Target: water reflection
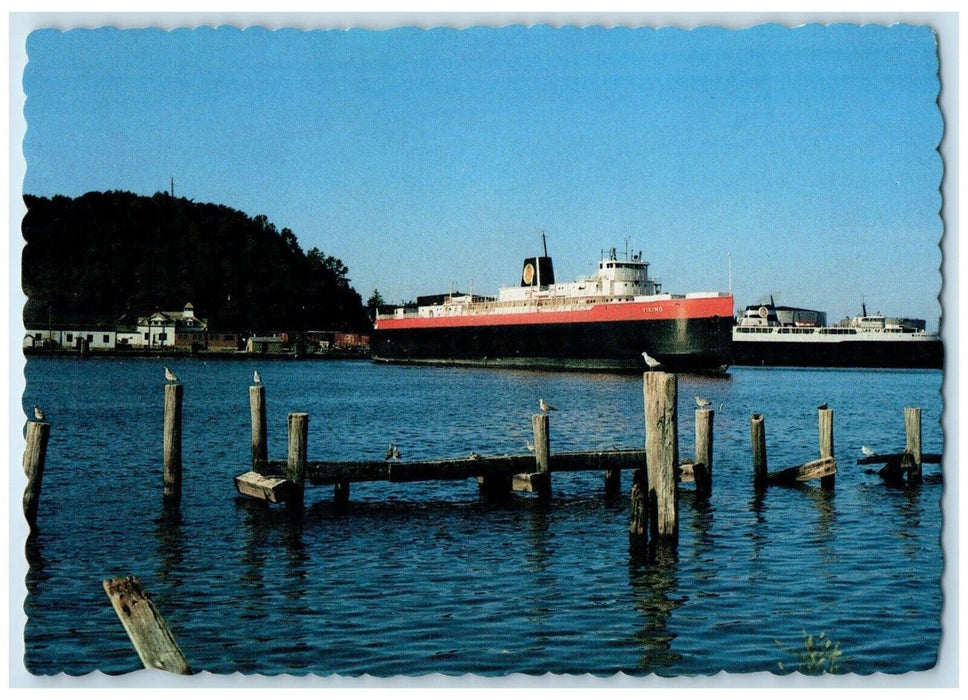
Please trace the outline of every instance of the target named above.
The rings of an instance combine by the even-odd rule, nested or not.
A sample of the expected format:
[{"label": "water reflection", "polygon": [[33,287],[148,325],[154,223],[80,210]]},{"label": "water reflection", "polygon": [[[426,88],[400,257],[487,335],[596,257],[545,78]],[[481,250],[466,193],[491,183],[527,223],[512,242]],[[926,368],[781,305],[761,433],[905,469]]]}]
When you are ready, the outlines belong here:
[{"label": "water reflection", "polygon": [[680,608],[688,599],[675,596],[678,586],[678,559],[675,547],[661,542],[650,548],[648,560],[633,555],[630,559],[629,579],[635,607],[644,616],[644,626],[633,636],[641,652],[637,666],[645,672],[658,672],[664,669],[671,669],[683,656],[671,649],[677,635],[670,629],[670,618],[674,610]]},{"label": "water reflection", "polygon": [[155,534],[157,541],[158,558],[157,563],[157,573],[158,579],[174,588],[180,587],[184,582],[172,573],[181,568],[184,562],[184,553],[181,510],[178,505],[167,501],[163,505],[162,514],[156,522]]}]

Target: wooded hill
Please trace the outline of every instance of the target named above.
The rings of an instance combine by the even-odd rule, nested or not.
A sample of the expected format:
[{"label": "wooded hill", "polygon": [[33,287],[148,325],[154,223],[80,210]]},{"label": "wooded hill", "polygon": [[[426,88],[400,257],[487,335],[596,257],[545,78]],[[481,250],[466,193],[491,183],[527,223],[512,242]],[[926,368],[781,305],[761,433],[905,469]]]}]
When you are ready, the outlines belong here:
[{"label": "wooded hill", "polygon": [[304,254],[290,229],[279,230],[263,215],[252,217],[226,206],[196,203],[161,192],[149,197],[118,191],[88,193],[77,198],[24,196],[27,210],[23,223],[22,287],[28,299],[24,311],[25,323],[105,321],[180,308],[191,301],[199,317],[208,317],[212,327],[262,333],[275,331],[330,330],[365,331],[371,327],[360,296],[350,285],[343,262],[314,248]]}]

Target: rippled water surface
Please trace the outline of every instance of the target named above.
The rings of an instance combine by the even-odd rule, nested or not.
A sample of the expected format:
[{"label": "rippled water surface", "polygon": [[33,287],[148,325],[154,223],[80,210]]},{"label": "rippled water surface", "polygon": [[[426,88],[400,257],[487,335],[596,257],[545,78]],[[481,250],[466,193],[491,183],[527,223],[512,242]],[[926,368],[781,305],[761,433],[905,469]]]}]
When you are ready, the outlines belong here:
[{"label": "rippled water surface", "polygon": [[[309,412],[309,459],[382,459],[389,441],[400,445],[404,460],[524,452],[539,396],[560,408],[551,417],[551,451],[642,447],[644,427],[641,377],[384,366],[361,362],[171,360],[184,385],[182,502],[177,512],[165,512],[162,502],[163,369],[159,359],[29,359],[24,407],[42,404],[52,425],[36,536],[27,545],[25,664],[31,674],[125,673],[142,667],[100,584],[108,577],[137,575],[164,616],[193,669],[219,673],[376,675],[556,673],[694,675],[796,669],[805,634],[830,636],[844,654],[843,670],[861,674],[921,671],[935,666],[942,632],[941,465],[928,464],[921,486],[890,486],[856,462],[862,443],[886,453],[904,449],[903,407],[922,407],[924,452],[942,452],[940,372],[733,369],[729,378],[679,377],[680,454],[693,452],[695,394],[711,399],[715,408],[714,485],[710,499],[696,498],[690,484],[681,486],[679,547],[649,560],[630,553],[628,534],[630,474],[623,474],[622,495],[607,497],[601,473],[555,474],[550,503],[523,493],[500,505],[480,499],[476,481],[353,484],[348,509],[333,509],[331,487],[309,487],[302,516],[237,496],[232,477],[248,469],[250,429],[247,386],[256,367],[266,384],[270,458],[285,458],[287,412]],[[773,488],[757,496],[752,486],[749,417],[763,412],[771,471],[818,457],[817,405],[826,400],[833,410],[838,473],[835,490]]]}]

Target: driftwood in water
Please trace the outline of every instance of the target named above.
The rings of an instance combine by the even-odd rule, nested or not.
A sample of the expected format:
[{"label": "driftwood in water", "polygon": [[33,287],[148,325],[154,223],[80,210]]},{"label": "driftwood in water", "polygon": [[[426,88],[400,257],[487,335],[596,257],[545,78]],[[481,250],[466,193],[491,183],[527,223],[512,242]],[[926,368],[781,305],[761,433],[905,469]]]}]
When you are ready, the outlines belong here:
[{"label": "driftwood in water", "polygon": [[797,466],[769,473],[766,477],[767,483],[775,485],[794,485],[816,479],[822,479],[836,475],[836,461],[831,457],[826,457]]},{"label": "driftwood in water", "polygon": [[192,671],[185,657],[177,645],[173,635],[159,612],[136,577],[129,576],[120,578],[104,580],[102,584],[120,620],[145,668],[155,668],[183,675],[191,675]]}]

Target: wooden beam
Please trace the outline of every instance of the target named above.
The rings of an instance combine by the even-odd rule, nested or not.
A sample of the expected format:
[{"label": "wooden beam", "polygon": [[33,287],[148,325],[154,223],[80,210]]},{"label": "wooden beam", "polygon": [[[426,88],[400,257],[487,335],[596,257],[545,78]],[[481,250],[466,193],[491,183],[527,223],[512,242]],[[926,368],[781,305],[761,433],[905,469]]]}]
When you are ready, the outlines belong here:
[{"label": "wooden beam", "polygon": [[120,620],[145,668],[155,668],[182,675],[189,675],[193,673],[185,657],[179,648],[172,632],[136,577],[129,576],[120,578],[104,580],[102,584]]},{"label": "wooden beam", "polygon": [[[490,475],[507,475],[533,473],[536,459],[531,455],[501,455],[497,456],[473,456],[449,459],[416,461],[307,461],[306,482],[315,485],[332,485],[342,482],[385,481],[397,482],[439,480],[460,480]],[[645,466],[645,450],[641,449],[555,453],[548,456],[550,470],[564,472],[622,470],[638,469]],[[287,462],[283,460],[268,460],[267,475],[282,476]]]},{"label": "wooden beam", "polygon": [[826,457],[797,466],[769,473],[766,478],[769,484],[784,485],[793,485],[816,479],[822,479],[835,475],[837,470],[835,460],[831,457]]},{"label": "wooden beam", "polygon": [[254,498],[274,503],[280,503],[288,500],[295,494],[295,486],[285,478],[262,475],[254,471],[250,471],[235,477],[236,488],[240,494]]}]

